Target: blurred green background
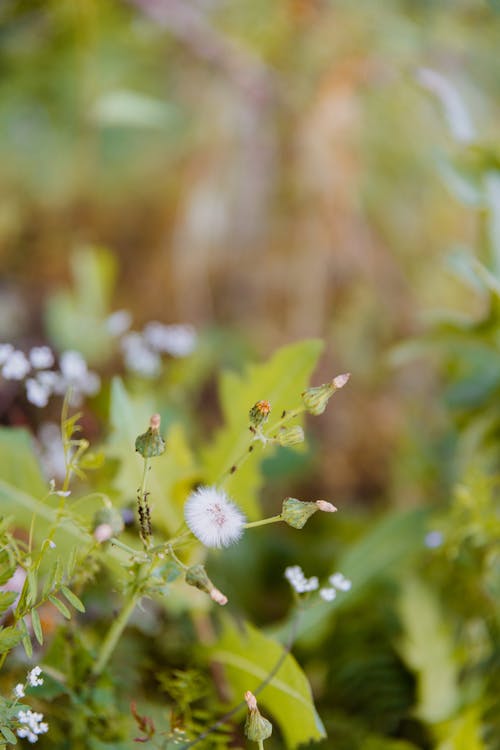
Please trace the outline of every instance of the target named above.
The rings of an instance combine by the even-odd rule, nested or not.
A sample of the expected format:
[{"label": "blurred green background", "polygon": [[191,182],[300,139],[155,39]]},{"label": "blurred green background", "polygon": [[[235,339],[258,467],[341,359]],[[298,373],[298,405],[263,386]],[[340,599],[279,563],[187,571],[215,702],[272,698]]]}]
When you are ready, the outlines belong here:
[{"label": "blurred green background", "polygon": [[[305,667],[330,736],[323,748],[478,750],[500,747],[498,710],[499,640],[498,473],[500,369],[500,148],[498,132],[500,93],[500,6],[492,0],[388,0],[384,3],[316,0],[244,0],[234,3],[211,0],[4,0],[0,6],[0,338],[23,348],[46,342],[59,349],[90,339],[84,316],[68,333],[55,323],[62,288],[78,290],[106,311],[128,309],[137,328],[151,320],[194,324],[200,334],[200,352],[192,368],[173,367],[159,398],[173,395],[173,410],[186,406],[191,440],[195,445],[220,422],[216,385],[221,368],[239,369],[291,341],[318,336],[326,345],[313,382],[320,383],[340,372],[351,371],[351,382],[321,419],[311,421],[309,449],[298,456],[285,451],[265,464],[264,506],[275,507],[275,496],[324,497],[339,506],[335,527],[313,523],[298,539],[286,530],[261,535],[258,553],[240,545],[229,570],[254,569],[256,590],[240,592],[222,558],[214,560],[221,586],[258,625],[273,626],[286,611],[283,565],[300,562],[309,574],[328,571],[380,521],[392,523],[370,559],[382,572],[332,620],[299,643],[298,659]],[[423,527],[417,547],[404,562],[384,567],[376,555],[397,541],[399,514]],[[12,388],[1,396],[2,423],[38,427],[41,416]],[[97,274],[75,261],[88,246],[110,249]],[[104,377],[116,368],[116,360],[86,341],[88,359]],[[91,436],[101,436],[106,392],[85,415]],[[441,535],[424,544],[429,530]]]}]

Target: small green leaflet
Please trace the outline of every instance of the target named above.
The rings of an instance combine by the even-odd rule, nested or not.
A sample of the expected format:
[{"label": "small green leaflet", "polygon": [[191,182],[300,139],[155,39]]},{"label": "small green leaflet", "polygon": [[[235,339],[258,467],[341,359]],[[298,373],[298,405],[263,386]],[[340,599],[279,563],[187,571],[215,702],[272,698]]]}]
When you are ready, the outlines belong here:
[{"label": "small green leaflet", "polygon": [[33,629],[36,639],[41,646],[43,643],[43,633],[39,615],[37,609],[32,609],[31,613],[31,617]]},{"label": "small green leaflet", "polygon": [[49,595],[48,599],[59,611],[67,620],[71,619],[71,614],[69,610],[65,604],[54,596],[53,595]]},{"label": "small green leaflet", "polygon": [[0,614],[2,614],[11,606],[18,596],[17,592],[13,591],[2,591],[0,594]]},{"label": "small green leaflet", "polygon": [[74,592],[73,592],[66,586],[61,586],[61,592],[67,600],[74,608],[80,612],[85,612],[85,607],[82,602]]}]

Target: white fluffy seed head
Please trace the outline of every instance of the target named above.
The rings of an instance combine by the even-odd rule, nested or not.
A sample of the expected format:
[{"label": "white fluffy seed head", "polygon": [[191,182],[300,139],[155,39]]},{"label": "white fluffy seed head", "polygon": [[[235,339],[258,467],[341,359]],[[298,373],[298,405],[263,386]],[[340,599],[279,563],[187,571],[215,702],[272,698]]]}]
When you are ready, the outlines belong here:
[{"label": "white fluffy seed head", "polygon": [[191,493],[186,502],[184,510],[186,523],[192,532],[205,546],[218,548],[230,546],[241,538],[246,520],[244,515],[223,491],[214,487],[203,486]]}]

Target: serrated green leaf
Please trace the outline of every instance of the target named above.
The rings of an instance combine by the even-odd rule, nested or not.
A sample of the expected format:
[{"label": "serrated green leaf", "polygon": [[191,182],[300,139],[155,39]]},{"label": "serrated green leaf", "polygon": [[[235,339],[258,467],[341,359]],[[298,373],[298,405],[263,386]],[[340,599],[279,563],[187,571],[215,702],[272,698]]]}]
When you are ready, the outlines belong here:
[{"label": "serrated green leaf", "polygon": [[14,591],[2,591],[0,594],[0,614],[3,614],[13,603],[17,599],[18,593]]},{"label": "serrated green leaf", "polygon": [[431,723],[436,723],[452,717],[460,701],[459,681],[459,667],[454,658],[454,646],[450,626],[445,620],[438,601],[431,589],[415,578],[408,577],[404,580],[399,599],[399,611],[405,634],[398,642],[397,647],[404,660],[417,676],[418,703],[415,710],[416,715]]},{"label": "serrated green leaf", "polygon": [[39,644],[42,645],[43,643],[43,633],[39,615],[37,609],[31,609],[31,615],[32,625],[35,636]]},{"label": "serrated green leaf", "polygon": [[49,595],[48,599],[59,611],[67,620],[71,619],[71,614],[69,610],[65,604],[59,599],[53,595]]},{"label": "serrated green leaf", "polygon": [[[272,408],[271,423],[279,418],[283,410],[291,410],[301,405],[301,393],[308,386],[310,378],[322,348],[322,343],[315,339],[283,347],[266,363],[249,365],[242,375],[231,372],[222,373],[220,383],[220,398],[225,424],[202,452],[204,480],[209,484],[218,483],[225,474],[247,450],[250,442],[248,428],[249,422],[248,411],[259,400],[269,400]],[[262,483],[260,465],[263,458],[270,455],[274,448],[268,446],[264,452],[259,444],[254,444],[255,448],[251,457],[242,464],[235,473],[227,476],[224,482],[224,488],[251,519],[259,516],[257,499]]]},{"label": "serrated green leaf", "polygon": [[[294,748],[305,742],[319,740],[326,736],[324,728],[315,708],[309,683],[304,673],[292,655],[287,654],[281,666],[270,682],[258,695],[259,704],[265,707],[279,724],[288,748]],[[224,666],[226,676],[236,696],[242,698],[246,690],[254,692],[273,670],[283,654],[283,647],[247,623],[242,631],[225,617],[222,635],[216,645],[209,650],[211,658]]]},{"label": "serrated green leaf", "polygon": [[21,639],[21,635],[18,629],[13,626],[8,626],[10,627],[0,628],[0,654],[7,652],[17,645]]},{"label": "serrated green leaf", "polygon": [[3,736],[8,743],[13,744],[17,744],[17,738],[9,728],[5,726],[0,726],[0,731]]},{"label": "serrated green leaf", "polygon": [[61,586],[61,592],[67,600],[74,608],[80,612],[85,612],[85,607],[81,600],[79,599],[77,595],[73,592],[66,586]]}]

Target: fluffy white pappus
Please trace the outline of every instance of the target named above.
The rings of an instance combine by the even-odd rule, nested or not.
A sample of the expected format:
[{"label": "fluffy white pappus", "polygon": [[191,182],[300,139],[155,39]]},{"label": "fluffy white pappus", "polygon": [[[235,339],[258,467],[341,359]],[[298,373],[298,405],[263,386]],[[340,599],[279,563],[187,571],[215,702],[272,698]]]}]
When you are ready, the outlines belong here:
[{"label": "fluffy white pappus", "polygon": [[214,487],[203,486],[191,493],[185,504],[184,512],[186,523],[192,532],[205,546],[218,548],[230,546],[241,538],[246,520],[245,516],[240,510],[230,499],[225,492]]}]

